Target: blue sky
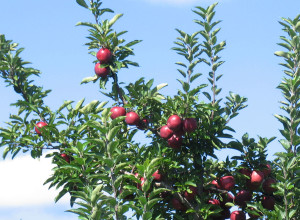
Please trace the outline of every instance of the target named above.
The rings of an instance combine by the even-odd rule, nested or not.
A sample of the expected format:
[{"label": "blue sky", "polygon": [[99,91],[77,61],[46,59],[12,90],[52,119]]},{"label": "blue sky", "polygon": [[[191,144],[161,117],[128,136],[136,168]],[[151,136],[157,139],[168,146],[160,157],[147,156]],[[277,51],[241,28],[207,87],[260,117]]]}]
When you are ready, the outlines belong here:
[{"label": "blue sky", "polygon": [[[282,61],[273,55],[275,51],[282,49],[277,44],[282,33],[281,28],[277,21],[282,17],[294,17],[300,13],[300,0],[224,0],[220,0],[218,5],[216,18],[222,20],[221,29],[218,40],[227,40],[227,47],[221,55],[226,62],[220,70],[224,75],[220,82],[219,86],[223,88],[222,96],[226,96],[230,90],[247,97],[249,107],[241,112],[240,116],[232,121],[231,126],[236,129],[236,139],[247,131],[253,138],[259,135],[268,137],[279,136],[278,128],[281,126],[272,115],[280,113],[278,102],[282,99],[280,92],[276,87],[280,82],[283,75],[282,68],[277,64]],[[88,54],[85,45],[87,32],[85,28],[74,26],[79,21],[88,21],[92,19],[88,11],[80,7],[73,1],[64,1],[16,0],[12,1],[2,1],[0,9],[0,33],[5,33],[7,38],[19,43],[21,47],[25,47],[23,54],[24,59],[32,62],[34,67],[41,70],[43,74],[35,82],[53,91],[46,100],[47,104],[55,110],[65,100],[79,100],[85,96],[87,102],[95,99],[106,100],[100,95],[96,84],[79,85],[82,78],[93,75],[93,58]],[[191,21],[198,17],[190,10],[197,5],[206,6],[216,1],[170,0],[116,0],[112,1],[104,0],[104,6],[114,9],[116,13],[124,13],[123,17],[116,25],[117,30],[128,30],[127,40],[141,39],[144,41],[135,47],[136,56],[131,59],[140,63],[141,68],[130,68],[119,73],[120,80],[126,82],[133,81],[140,77],[154,78],[156,85],[167,81],[169,85],[163,93],[169,95],[176,93],[176,89],[179,85],[176,80],[180,75],[176,70],[174,63],[182,60],[174,51],[170,50],[177,35],[174,29],[178,28],[188,33],[197,32],[199,27]],[[75,215],[63,212],[69,208],[67,199],[56,204],[53,202],[56,192],[47,190],[47,187],[38,187],[51,173],[51,163],[44,159],[32,162],[27,156],[21,156],[13,161],[0,159],[0,220],[34,220],[35,216],[39,219],[50,220],[78,219]],[[4,87],[4,82],[0,79],[1,108],[0,113],[0,126],[4,126],[4,122],[8,121],[9,115],[16,110],[8,105],[19,98],[12,89]],[[268,149],[270,156],[281,149],[276,139]],[[201,77],[202,83],[206,77]]]}]

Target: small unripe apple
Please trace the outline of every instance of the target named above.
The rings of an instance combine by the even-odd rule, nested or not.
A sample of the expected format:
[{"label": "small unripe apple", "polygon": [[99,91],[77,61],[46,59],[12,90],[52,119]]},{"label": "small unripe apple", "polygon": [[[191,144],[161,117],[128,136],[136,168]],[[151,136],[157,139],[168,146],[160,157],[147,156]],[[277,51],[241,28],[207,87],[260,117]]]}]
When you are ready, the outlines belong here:
[{"label": "small unripe apple", "polygon": [[276,191],[276,188],[272,186],[272,184],[276,184],[276,180],[275,180],[271,178],[267,178],[263,183],[262,187],[265,193],[266,192],[267,194],[271,194]]},{"label": "small unripe apple", "polygon": [[196,130],[197,126],[197,120],[194,118],[186,118],[185,120],[184,118],[183,125],[183,130],[186,132],[190,133]]},{"label": "small unripe apple", "polygon": [[128,112],[126,115],[125,122],[129,125],[138,125],[140,121],[139,115],[137,113],[133,112]]},{"label": "small unripe apple", "polygon": [[261,202],[263,207],[269,210],[274,210],[275,202],[275,201],[274,197],[270,196],[264,196]]},{"label": "small unripe apple", "polygon": [[164,126],[162,126],[160,130],[160,136],[163,138],[168,139],[173,135],[173,131],[166,125]]},{"label": "small unripe apple", "polygon": [[155,181],[161,181],[162,177],[162,176],[159,172],[159,170],[157,170],[153,173],[152,177],[153,176]]},{"label": "small unripe apple", "polygon": [[39,135],[41,135],[41,131],[37,128],[42,128],[48,125],[46,122],[40,121],[42,122],[38,122],[35,126],[35,132]]},{"label": "small unripe apple", "polygon": [[63,153],[59,155],[63,158],[64,158],[64,160],[68,163],[70,163],[70,158],[67,154]]},{"label": "small unripe apple", "polygon": [[252,197],[252,193],[250,191],[246,190],[241,190],[235,197],[235,203],[241,207],[245,207],[246,206],[246,202],[251,201]]},{"label": "small unripe apple", "polygon": [[175,131],[180,130],[181,127],[182,129],[182,122],[181,118],[177,115],[173,115],[169,117],[167,121],[167,125],[171,130]]},{"label": "small unripe apple", "polygon": [[242,211],[233,211],[230,216],[230,220],[246,220],[246,216],[244,212]]},{"label": "small unripe apple", "polygon": [[252,184],[256,185],[260,185],[262,182],[264,178],[264,176],[263,172],[255,170],[253,171],[252,171],[250,179],[251,183]]},{"label": "small unripe apple", "polygon": [[111,119],[114,119],[121,116],[125,116],[126,115],[126,111],[125,108],[117,106],[112,108],[111,107],[110,113],[111,111],[111,116],[110,114]]},{"label": "small unripe apple", "polygon": [[96,55],[97,59],[101,62],[99,63],[108,63],[110,62],[112,58],[112,54],[110,50],[106,48],[101,48],[97,53]]},{"label": "small unripe apple", "polygon": [[100,63],[96,63],[95,68],[95,74],[100,77],[106,77],[110,72],[110,68],[108,67],[101,68]]},{"label": "small unripe apple", "polygon": [[189,201],[195,200],[194,199],[197,193],[197,188],[193,186],[189,186],[189,188],[191,191],[192,192],[185,191],[184,193],[184,197]]},{"label": "small unripe apple", "polygon": [[181,203],[177,198],[173,197],[171,201],[171,203],[174,209],[183,211],[184,210],[186,209],[184,205],[184,204]]},{"label": "small unripe apple", "polygon": [[180,136],[178,136],[174,134],[173,133],[172,138],[171,136],[168,140],[168,146],[173,147],[171,148],[177,149],[181,147],[182,143],[182,137]]},{"label": "small unripe apple", "polygon": [[219,182],[220,182],[221,189],[223,189],[229,191],[235,186],[235,180],[233,176],[223,176],[225,177],[221,177]]}]

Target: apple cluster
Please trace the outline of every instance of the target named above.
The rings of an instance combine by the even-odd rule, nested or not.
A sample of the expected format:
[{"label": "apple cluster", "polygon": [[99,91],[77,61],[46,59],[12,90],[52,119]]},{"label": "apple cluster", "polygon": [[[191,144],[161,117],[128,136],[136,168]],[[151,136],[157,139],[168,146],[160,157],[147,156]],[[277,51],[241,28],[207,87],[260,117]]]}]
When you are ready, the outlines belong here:
[{"label": "apple cluster", "polygon": [[124,107],[116,106],[114,107],[112,107],[110,111],[111,113],[110,117],[113,119],[117,118],[121,116],[126,116],[125,121],[128,125],[134,125],[138,128],[142,130],[146,128],[148,124],[148,120],[146,119],[140,119],[139,115],[136,112],[132,111],[129,112],[127,114],[126,111]]},{"label": "apple cluster", "polygon": [[108,64],[112,59],[112,54],[110,50],[106,48],[102,48],[97,52],[96,56],[99,62],[95,64],[95,72],[97,76],[102,77],[107,77],[107,76],[110,72],[110,68],[108,66],[104,67],[101,67],[101,64]]},{"label": "apple cluster", "polygon": [[[267,164],[263,165],[263,169],[259,170],[253,170],[246,168],[241,168],[237,170],[246,178],[245,187],[238,191],[235,196],[228,192],[233,190],[235,186],[235,180],[233,176],[223,176],[217,180],[213,180],[211,183],[216,190],[222,192],[222,201],[214,199],[210,200],[209,203],[215,205],[219,205],[223,210],[221,213],[224,218],[220,217],[215,219],[225,219],[230,217],[231,220],[246,220],[246,215],[244,211],[247,207],[247,202],[250,202],[253,198],[253,191],[259,192],[262,187],[262,194],[261,203],[264,208],[270,210],[274,210],[275,200],[272,193],[276,191],[274,185],[277,181],[269,176],[271,172],[271,165]],[[228,202],[233,203],[243,210],[238,210],[231,213],[229,212],[230,207],[223,206]],[[248,213],[251,218],[255,219],[261,217],[260,215],[256,215]],[[224,200],[224,192],[226,192],[226,197]],[[253,207],[249,209],[253,211]]]},{"label": "apple cluster", "polygon": [[167,125],[165,125],[160,128],[160,136],[168,141],[168,145],[172,148],[177,149],[181,147],[183,139],[182,138],[185,132],[190,133],[196,130],[197,128],[197,120],[194,118],[186,118],[183,120],[177,115],[173,115],[169,117],[167,121]]}]

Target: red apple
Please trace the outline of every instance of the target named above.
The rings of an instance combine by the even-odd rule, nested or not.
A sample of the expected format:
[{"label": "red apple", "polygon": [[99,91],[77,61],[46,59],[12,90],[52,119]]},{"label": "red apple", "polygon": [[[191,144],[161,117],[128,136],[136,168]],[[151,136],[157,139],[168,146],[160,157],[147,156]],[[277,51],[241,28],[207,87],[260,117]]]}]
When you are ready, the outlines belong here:
[{"label": "red apple", "polygon": [[252,193],[250,191],[246,190],[241,190],[235,197],[235,203],[241,207],[245,207],[246,206],[246,202],[249,201],[251,201],[252,197]]},{"label": "red apple", "polygon": [[96,63],[95,68],[95,72],[97,76],[102,77],[106,77],[110,72],[110,68],[108,67],[101,68],[100,65],[101,65],[100,63]]},{"label": "red apple", "polygon": [[230,216],[230,220],[246,220],[246,216],[244,212],[242,211],[233,211]]},{"label": "red apple", "polygon": [[264,196],[261,202],[263,207],[269,210],[274,210],[275,201],[274,197],[270,196]]},{"label": "red apple", "polygon": [[271,194],[276,191],[276,188],[272,186],[272,184],[276,184],[276,180],[275,180],[271,178],[267,178],[263,183],[262,187],[265,193],[266,192],[267,194]]},{"label": "red apple", "polygon": [[262,166],[261,171],[263,172],[264,176],[265,177],[266,177],[271,173],[272,169],[271,165],[269,164],[265,164],[263,165]]},{"label": "red apple", "polygon": [[250,179],[251,183],[252,184],[256,185],[260,185],[262,182],[264,178],[264,176],[263,172],[255,170],[253,171],[252,171]]},{"label": "red apple", "polygon": [[251,176],[252,171],[250,169],[246,168],[242,168],[238,170],[239,173],[240,171],[240,173],[249,177]]},{"label": "red apple", "polygon": [[168,146],[173,147],[171,148],[177,149],[181,147],[182,143],[182,137],[180,136],[178,136],[174,134],[173,133],[172,138],[171,136],[168,140]]},{"label": "red apple", "polygon": [[149,122],[148,121],[147,119],[144,119],[140,120],[139,124],[137,126],[138,129],[143,130],[147,127]]},{"label": "red apple", "polygon": [[177,115],[173,115],[169,117],[167,121],[167,125],[171,130],[175,131],[180,130],[181,127],[182,129],[182,122],[181,118]]},{"label": "red apple", "polygon": [[35,132],[39,135],[41,135],[41,131],[37,128],[42,128],[48,125],[46,122],[40,121],[42,122],[38,122],[35,126]]},{"label": "red apple", "polygon": [[221,187],[218,182],[217,180],[213,180],[211,183],[213,185],[218,189],[221,189]]},{"label": "red apple", "polygon": [[254,191],[258,190],[260,186],[261,185],[253,184],[250,179],[247,179],[246,182],[246,186],[249,190]]},{"label": "red apple", "polygon": [[216,205],[220,205],[220,201],[216,199],[210,199],[208,202],[208,204]]},{"label": "red apple", "polygon": [[173,135],[173,131],[166,125],[164,126],[162,126],[160,130],[160,136],[163,138],[168,139]]},{"label": "red apple", "polygon": [[96,56],[98,60],[102,63],[106,63],[110,62],[112,58],[112,54],[110,50],[106,48],[102,48],[97,52]]},{"label": "red apple", "polygon": [[139,115],[137,113],[133,112],[128,112],[126,115],[125,122],[129,125],[138,125],[140,121]]},{"label": "red apple", "polygon": [[189,188],[191,191],[190,193],[187,191],[184,192],[184,197],[189,201],[195,200],[194,199],[197,193],[197,188],[193,186],[189,186]]},{"label": "red apple", "polygon": [[162,177],[162,176],[159,172],[159,170],[158,170],[154,172],[152,176],[153,176],[155,181],[161,181]]},{"label": "red apple", "polygon": [[111,107],[110,113],[111,111],[111,116],[110,114],[111,119],[114,119],[121,116],[125,116],[126,115],[126,111],[125,108],[117,106],[112,108]]},{"label": "red apple", "polygon": [[233,176],[223,176],[225,177],[221,177],[219,182],[220,182],[221,189],[223,189],[229,191],[235,186],[235,181]]},{"label": "red apple", "polygon": [[64,160],[68,163],[70,163],[70,158],[67,154],[63,153],[59,155],[63,158],[64,158]]},{"label": "red apple", "polygon": [[186,209],[184,205],[184,204],[181,203],[177,198],[173,197],[171,201],[171,203],[174,209],[183,211],[184,210]]},{"label": "red apple", "polygon": [[196,130],[197,126],[197,120],[194,118],[186,118],[183,122],[183,130],[186,132],[190,133]]}]

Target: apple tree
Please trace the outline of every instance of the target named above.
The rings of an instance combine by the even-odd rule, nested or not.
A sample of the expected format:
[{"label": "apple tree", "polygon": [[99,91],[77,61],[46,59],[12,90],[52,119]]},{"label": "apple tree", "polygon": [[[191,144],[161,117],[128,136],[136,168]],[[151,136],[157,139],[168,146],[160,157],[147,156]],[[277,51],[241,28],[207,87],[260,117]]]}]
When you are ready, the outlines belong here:
[{"label": "apple tree", "polygon": [[[96,74],[84,78],[81,83],[97,83],[106,100],[95,100],[86,104],[83,99],[78,102],[67,100],[56,110],[52,110],[43,100],[51,91],[45,90],[34,82],[34,77],[40,75],[40,71],[29,66],[29,62],[23,60],[20,55],[24,48],[0,35],[0,74],[6,84],[21,96],[13,105],[18,109],[17,115],[10,115],[10,119],[5,128],[0,128],[1,147],[5,147],[3,158],[10,154],[13,158],[19,153],[30,153],[33,158],[44,156],[51,158],[54,165],[53,173],[44,183],[59,190],[55,202],[67,194],[70,195],[71,212],[83,219],[244,219],[248,216],[252,219],[299,219],[299,146],[300,142],[299,131],[299,105],[300,15],[293,19],[282,19],[283,30],[288,34],[279,45],[283,46],[287,51],[275,52],[277,56],[283,57],[286,76],[279,86],[285,98],[281,103],[285,114],[276,116],[283,125],[281,133],[285,139],[279,140],[286,152],[277,152],[275,161],[267,161],[266,146],[276,138],[259,137],[257,141],[246,133],[240,141],[234,138],[234,130],[229,124],[246,106],[246,98],[231,92],[224,99],[220,98],[221,89],[217,83],[222,77],[218,70],[224,63],[220,55],[227,43],[218,39],[219,26],[220,20],[214,20],[216,3],[206,8],[196,6],[193,11],[196,17],[195,22],[199,28],[195,32],[190,34],[178,29],[178,36],[172,49],[181,57],[177,63],[179,88],[173,96],[166,96],[162,92],[167,83],[155,85],[153,79],[146,81],[143,77],[127,84],[120,82],[118,76],[124,68],[138,67],[138,63],[131,60],[134,53],[133,47],[141,40],[126,41],[123,37],[126,31],[117,32],[113,26],[122,16],[111,9],[102,7],[102,0],[77,0],[76,2],[92,14],[95,21],[77,23],[77,25],[87,27],[89,33],[86,45],[90,54],[95,57],[93,65]],[[223,161],[216,156],[216,150],[231,149],[238,151],[240,156],[228,157]],[[138,135],[144,135],[149,139],[149,143],[139,143]],[[200,74],[199,69],[204,67],[209,70],[207,74]]]}]

